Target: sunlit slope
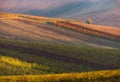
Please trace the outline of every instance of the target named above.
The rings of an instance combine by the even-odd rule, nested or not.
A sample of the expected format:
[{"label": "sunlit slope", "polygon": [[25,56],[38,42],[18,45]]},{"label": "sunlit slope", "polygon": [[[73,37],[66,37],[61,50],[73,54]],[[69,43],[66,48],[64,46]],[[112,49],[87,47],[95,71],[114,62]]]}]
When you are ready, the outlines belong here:
[{"label": "sunlit slope", "polygon": [[[58,42],[63,43],[67,43],[79,45],[99,47],[99,46],[103,47],[107,46],[108,47],[112,47],[119,48],[120,46],[119,42],[116,42],[100,38],[101,37],[96,37],[96,36],[100,36],[105,38],[118,39],[119,41],[119,35],[120,29],[118,28],[107,27],[94,25],[89,25],[78,22],[77,21],[61,19],[50,18],[34,16],[19,14],[4,13],[0,13],[1,14],[0,17],[0,37],[7,38],[17,39],[28,40],[42,40]],[[108,37],[110,36],[108,35],[116,35],[112,37],[112,36]],[[101,35],[103,34],[101,33],[107,33],[105,34]],[[95,35],[95,36],[91,36],[91,35]],[[52,22],[52,26],[51,24]],[[90,28],[90,32],[89,30]]]},{"label": "sunlit slope", "polygon": [[40,82],[119,82],[120,80],[120,70],[116,70],[110,71],[112,70],[106,70],[106,71],[90,72],[86,73],[88,72],[82,73],[78,73],[62,74],[55,74],[41,75],[31,76],[33,75],[27,76],[6,76],[0,77],[1,82],[8,82],[8,78],[9,80],[10,81],[15,82],[19,81],[20,82],[24,82],[22,81],[29,82],[33,81]]},{"label": "sunlit slope", "polygon": [[32,74],[42,74],[49,73],[46,71],[49,71],[49,68],[46,66],[34,63],[27,62],[23,61],[20,61],[19,59],[12,57],[8,56],[4,56],[5,54],[4,55],[0,54],[0,64],[1,62],[0,69],[0,76],[3,75],[24,75],[29,74],[27,75]]}]

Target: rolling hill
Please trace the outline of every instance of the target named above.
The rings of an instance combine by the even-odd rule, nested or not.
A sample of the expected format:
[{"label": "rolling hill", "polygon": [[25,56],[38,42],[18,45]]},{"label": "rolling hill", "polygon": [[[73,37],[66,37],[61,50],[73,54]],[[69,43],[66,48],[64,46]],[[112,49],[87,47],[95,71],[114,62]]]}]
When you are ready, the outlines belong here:
[{"label": "rolling hill", "polygon": [[[79,45],[97,47],[107,47],[120,48],[119,40],[120,34],[120,29],[115,27],[114,28],[112,27],[102,26],[94,25],[90,24],[92,25],[82,23],[72,20],[71,21],[64,19],[60,19],[50,18],[34,16],[29,15],[17,14],[13,14],[7,13],[9,14],[1,13],[1,18],[0,23],[1,27],[0,30],[1,37],[4,37],[16,39],[40,40],[53,41],[63,43],[67,43],[75,45]],[[112,40],[107,40],[106,38],[110,39]],[[3,17],[7,17],[7,19],[5,18]],[[113,41],[116,40],[118,41]],[[66,28],[63,28],[64,27]]]},{"label": "rolling hill", "polygon": [[[0,15],[0,65],[0,80],[3,81],[3,80],[7,82],[8,80],[14,82],[19,81],[39,81],[43,80],[43,82],[47,80],[49,82],[56,80],[57,82],[66,81],[83,81],[90,81],[90,82],[94,80],[95,82],[104,81],[114,81],[119,82],[119,76],[120,63],[119,65],[120,57],[120,28],[115,27],[103,26],[82,23],[74,20],[60,19],[54,18],[50,18],[39,16],[35,16],[23,14],[18,14],[1,12]],[[91,72],[89,73],[81,73],[79,72],[96,71],[98,70],[112,70],[110,71]],[[68,79],[71,75],[75,77],[76,77],[76,79],[74,78]],[[69,74],[58,74],[60,73],[71,73]],[[20,76],[11,76],[9,75],[22,75]],[[53,77],[58,77],[57,79],[53,79]],[[44,80],[47,76],[48,79]],[[32,75],[30,76],[24,76],[26,75]],[[28,80],[28,78],[32,79]],[[62,77],[67,76],[64,78]],[[20,78],[21,80],[17,79]],[[85,77],[88,76],[90,77]]]}]

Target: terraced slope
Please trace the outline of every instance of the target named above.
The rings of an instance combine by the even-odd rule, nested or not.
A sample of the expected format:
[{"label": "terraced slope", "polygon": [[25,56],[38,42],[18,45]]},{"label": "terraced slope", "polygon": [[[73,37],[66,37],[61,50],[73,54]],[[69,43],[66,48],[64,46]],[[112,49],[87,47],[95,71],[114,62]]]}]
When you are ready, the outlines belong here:
[{"label": "terraced slope", "polygon": [[[0,26],[0,36],[4,38],[20,39],[25,40],[37,40],[57,42],[61,43],[65,43],[77,45],[89,46],[98,47],[107,47],[120,48],[120,46],[119,42],[114,41],[107,40],[103,38],[99,38],[102,37],[109,38],[114,39],[114,37],[116,41],[116,39],[119,41],[120,31],[120,29],[118,28],[107,27],[94,25],[89,25],[85,24],[75,21],[70,21],[63,19],[48,18],[44,17],[40,17],[27,15],[17,14],[5,13],[1,13]],[[53,24],[51,26],[49,23],[49,22]],[[101,37],[96,37],[96,36],[100,36]],[[91,34],[93,35],[95,36],[91,36]]]}]

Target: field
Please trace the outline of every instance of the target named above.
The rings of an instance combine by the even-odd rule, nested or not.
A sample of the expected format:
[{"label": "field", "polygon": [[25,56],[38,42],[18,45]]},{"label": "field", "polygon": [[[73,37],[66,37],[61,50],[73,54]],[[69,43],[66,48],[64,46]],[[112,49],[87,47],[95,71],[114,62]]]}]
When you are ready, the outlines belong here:
[{"label": "field", "polygon": [[[104,49],[100,48],[84,47],[69,45],[65,44],[61,44],[49,42],[31,42],[19,40],[15,40],[1,39],[0,42],[1,49],[0,50],[1,57],[1,61],[3,61],[4,66],[13,64],[13,65],[13,67],[15,70],[15,71],[8,68],[9,71],[12,71],[10,75],[15,74],[19,75],[19,69],[15,69],[18,68],[19,66],[19,65],[14,64],[13,63],[13,62],[17,62],[21,64],[20,65],[21,68],[25,66],[22,66],[25,61],[26,64],[25,69],[27,68],[27,71],[26,70],[25,74],[29,74],[31,72],[31,74],[39,74],[38,70],[39,72],[43,71],[38,69],[40,69],[44,68],[44,69],[43,73],[57,73],[74,72],[78,72],[94,70],[113,69],[119,69],[120,67],[119,61],[120,59],[120,50],[118,49]],[[37,72],[32,72],[33,71],[27,72],[32,69]],[[2,66],[1,69],[1,70],[7,68]],[[5,74],[3,70],[1,74],[2,75],[4,75]],[[45,70],[44,66],[45,67],[47,68]],[[14,65],[17,66],[18,67],[14,67],[15,66]],[[30,69],[29,68],[28,70],[29,66],[30,65]],[[24,72],[20,72],[23,73],[24,75]],[[28,64],[31,63],[33,63],[32,64]],[[36,66],[38,68],[35,68]],[[16,72],[17,70],[18,72],[18,73]],[[10,73],[6,74],[9,75],[9,74]],[[4,58],[4,62],[3,60]],[[11,61],[12,59],[13,61]],[[35,63],[35,67],[34,66]]]},{"label": "field", "polygon": [[[50,18],[33,16],[20,14],[0,13],[0,68],[0,81],[3,82],[18,82],[16,81],[23,82],[29,81],[46,82],[81,82],[119,82],[120,78],[120,63],[119,65],[120,59],[120,45],[119,41],[120,33],[119,35],[120,29],[115,27],[99,26],[90,24],[84,24],[77,21],[71,20],[62,19]],[[103,70],[105,71],[100,71]]]},{"label": "field", "polygon": [[[120,34],[120,29],[116,27],[104,26],[95,25],[91,24],[90,25],[88,24],[82,23],[78,21],[73,20],[59,19],[55,18],[51,18],[43,17],[35,16],[20,14],[3,13],[2,13],[0,13],[1,15],[1,19],[7,19],[5,18],[10,19],[17,19],[28,20],[26,21],[22,21],[25,23],[31,23],[29,22],[30,20],[35,21],[41,21],[45,23],[50,23],[50,24],[62,27],[67,28],[80,32],[87,34],[92,34],[90,35],[98,36],[112,40],[117,40],[119,41],[120,36],[119,32]],[[35,22],[34,24],[36,25]]]},{"label": "field", "polygon": [[45,57],[40,55],[43,55],[41,54],[35,55],[37,54],[22,53],[18,51],[9,50],[1,48],[0,52],[1,54],[0,59],[1,63],[0,70],[1,70],[0,75],[4,76],[5,75],[27,75],[32,74],[34,75],[50,73],[61,73],[76,72],[80,72],[88,70],[88,71],[94,69],[87,66],[85,66],[81,64],[75,64],[71,62],[71,63],[56,59]]},{"label": "field", "polygon": [[[0,27],[1,25],[0,32],[0,37],[16,39],[21,40],[35,40],[39,41],[40,40],[49,41],[68,44],[83,46],[99,47],[120,48],[119,39],[119,32],[120,32],[119,28],[101,26],[85,24],[81,23],[77,21],[62,19],[49,18],[43,17],[32,16],[28,15],[15,14],[3,14],[5,13],[1,14]],[[62,26],[59,22],[60,22],[63,21],[63,22]],[[105,33],[104,34],[104,30],[109,31]],[[102,30],[101,31],[97,30],[97,28]],[[69,21],[68,22],[68,23],[65,22]],[[87,30],[85,29],[88,28]],[[51,24],[52,22],[52,26]]]},{"label": "field", "polygon": [[89,25],[77,22],[62,21],[57,21],[59,22],[53,23],[53,25],[56,24],[55,25],[64,27],[77,31],[89,34],[102,37],[105,38],[113,40],[119,40],[120,35],[119,32],[120,34],[120,29],[118,28],[113,27],[115,28],[111,27],[103,26],[92,25],[92,24]]}]

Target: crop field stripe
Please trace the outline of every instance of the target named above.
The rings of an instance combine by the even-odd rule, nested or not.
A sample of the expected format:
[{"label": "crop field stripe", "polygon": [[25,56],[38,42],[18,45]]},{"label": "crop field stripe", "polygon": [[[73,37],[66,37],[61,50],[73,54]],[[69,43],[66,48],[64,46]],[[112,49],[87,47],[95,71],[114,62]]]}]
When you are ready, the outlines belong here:
[{"label": "crop field stripe", "polygon": [[27,48],[19,46],[9,44],[5,43],[0,43],[0,45],[2,48],[11,49],[15,50],[20,51],[23,53],[35,54],[41,56],[54,59],[66,62],[78,64],[86,65],[90,67],[98,68],[107,69],[115,69],[109,66],[105,66],[91,62],[90,62],[86,60],[78,59],[73,57],[69,57],[62,55],[57,54],[52,52],[42,51],[36,50],[38,49]]},{"label": "crop field stripe", "polygon": [[[95,35],[96,34],[96,36],[101,36],[102,37],[110,39],[111,37],[113,39],[119,40],[120,37],[120,35],[112,34],[111,33],[103,32],[103,31],[97,30],[92,28],[89,28],[81,25],[76,25],[76,24],[68,23],[68,22],[59,21],[58,23],[55,24],[59,26],[67,27],[67,28],[70,28],[76,30],[76,31],[80,31],[83,32],[84,31],[85,33],[87,33],[87,34],[92,34],[92,35]],[[84,30],[85,30],[85,31]]]},{"label": "crop field stripe", "polygon": [[120,70],[112,70],[114,71],[110,70],[104,70],[104,71],[88,72],[76,73],[72,73],[64,74],[66,73],[60,74],[49,74],[37,75],[33,75],[17,76],[1,76],[0,79],[2,82],[9,82],[7,81],[14,82],[120,82]]}]

